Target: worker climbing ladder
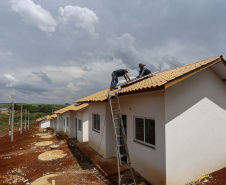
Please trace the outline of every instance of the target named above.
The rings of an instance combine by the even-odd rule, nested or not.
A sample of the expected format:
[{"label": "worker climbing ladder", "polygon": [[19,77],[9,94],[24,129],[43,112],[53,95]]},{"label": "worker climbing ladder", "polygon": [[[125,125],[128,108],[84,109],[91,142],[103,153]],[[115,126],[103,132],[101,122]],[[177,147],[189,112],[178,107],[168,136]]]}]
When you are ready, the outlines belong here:
[{"label": "worker climbing ladder", "polygon": [[127,157],[127,163],[130,169],[130,174],[133,181],[135,185],[136,185],[135,177],[134,174],[133,170],[131,166],[130,158],[126,139],[125,130],[123,125],[123,121],[121,112],[120,105],[119,101],[118,92],[110,92],[110,90],[108,94],[110,106],[111,109],[112,119],[115,134],[116,142],[116,153],[118,169],[118,181],[119,185],[121,185],[121,184],[123,177],[120,172],[120,168],[122,165],[122,157]]}]

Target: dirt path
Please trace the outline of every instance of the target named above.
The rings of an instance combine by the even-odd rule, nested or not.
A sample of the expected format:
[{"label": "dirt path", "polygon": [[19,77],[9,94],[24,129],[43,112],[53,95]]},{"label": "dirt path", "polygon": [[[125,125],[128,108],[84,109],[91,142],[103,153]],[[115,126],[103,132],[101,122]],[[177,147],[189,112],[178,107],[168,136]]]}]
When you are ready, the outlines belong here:
[{"label": "dirt path", "polygon": [[[50,174],[57,173],[60,175],[56,179],[56,185],[69,184],[110,184],[110,182],[101,175],[90,162],[75,146],[73,154],[64,141],[59,140],[55,137],[48,139],[40,139],[40,137],[35,135],[39,132],[37,128],[30,128],[30,130],[25,132],[21,136],[18,131],[14,133],[14,142],[10,142],[10,137],[7,135],[1,137],[0,148],[0,184],[16,184],[20,185],[29,184],[37,179],[41,177]],[[44,162],[38,160],[38,156],[42,153],[50,150],[50,146],[44,147],[36,147],[34,143],[45,140],[51,141],[55,144],[59,144],[59,149],[64,151],[68,155],[62,159],[58,159],[51,161]]]}]

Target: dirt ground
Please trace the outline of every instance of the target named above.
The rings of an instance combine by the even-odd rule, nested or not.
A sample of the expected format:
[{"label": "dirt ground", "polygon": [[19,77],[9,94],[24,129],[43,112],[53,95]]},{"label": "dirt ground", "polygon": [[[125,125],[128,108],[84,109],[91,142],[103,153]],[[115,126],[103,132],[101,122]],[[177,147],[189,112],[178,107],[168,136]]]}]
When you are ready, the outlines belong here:
[{"label": "dirt ground", "polygon": [[[7,135],[1,137],[0,144],[0,184],[16,184],[21,185],[28,184],[45,175],[59,173],[59,176],[55,177],[56,185],[68,184],[111,184],[105,177],[100,174],[89,160],[79,151],[77,147],[73,147],[73,152],[64,141],[60,140],[59,141],[57,137],[53,137],[48,139],[40,139],[40,136],[37,137],[38,129],[33,127],[28,131],[23,131],[22,135],[19,134],[19,131],[14,131],[14,140],[15,141],[11,142],[10,137]],[[35,146],[35,142],[47,141],[51,141],[55,144],[59,144],[59,149],[64,151],[68,155],[62,159],[57,159],[53,161],[39,161],[38,156],[42,153],[50,150],[49,146],[45,147],[39,147]]]},{"label": "dirt ground", "polygon": [[[8,135],[9,127],[5,128],[7,129],[0,131],[0,185],[9,184],[28,185],[33,182],[37,179],[46,175],[53,174],[59,174],[55,177],[47,180],[51,182],[53,178],[56,182],[56,185],[87,184],[116,184],[108,179],[107,179],[97,170],[88,157],[83,154],[75,145],[71,145],[60,138],[55,136],[51,138],[46,139],[42,139],[36,135],[38,132],[38,127],[31,127],[29,131],[23,131],[23,135],[19,134],[18,128],[15,126],[14,136],[14,140],[12,143]],[[50,150],[50,146],[42,147],[35,146],[35,143],[43,141],[51,141],[55,144],[59,145],[59,150],[63,150],[67,155],[67,156],[61,159],[57,159],[52,161],[39,161],[38,156],[42,153]],[[198,181],[190,183],[186,185],[226,185],[226,168],[224,168],[211,174],[200,182]]]}]

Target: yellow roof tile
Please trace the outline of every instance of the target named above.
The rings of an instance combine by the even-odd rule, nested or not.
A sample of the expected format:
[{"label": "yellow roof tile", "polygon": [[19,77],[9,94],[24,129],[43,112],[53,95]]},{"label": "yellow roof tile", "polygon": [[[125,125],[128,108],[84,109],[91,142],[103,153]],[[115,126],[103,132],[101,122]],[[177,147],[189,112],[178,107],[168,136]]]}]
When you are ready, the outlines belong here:
[{"label": "yellow roof tile", "polygon": [[[172,69],[154,74],[154,75],[149,77],[125,86],[123,86],[123,89],[119,91],[118,90],[118,89],[113,90],[112,92],[114,92],[118,91],[119,94],[124,94],[140,92],[146,90],[155,90],[168,88],[170,86],[206,68],[207,67],[209,67],[214,64],[220,62],[225,62],[222,56],[218,56],[216,57],[210,58],[206,60],[204,60],[194,63]],[[78,100],[74,102],[76,102],[80,103],[91,102],[104,101],[108,99],[108,95],[109,89],[105,89],[105,90],[98,92],[94,94]]]},{"label": "yellow roof tile", "polygon": [[56,114],[60,114],[70,111],[79,111],[83,109],[88,107],[88,104],[86,103],[78,105],[71,105],[61,109],[54,112]]},{"label": "yellow roof tile", "polygon": [[52,116],[48,115],[46,116],[45,116],[36,120],[38,122],[39,122],[46,119],[50,119],[51,117]]}]

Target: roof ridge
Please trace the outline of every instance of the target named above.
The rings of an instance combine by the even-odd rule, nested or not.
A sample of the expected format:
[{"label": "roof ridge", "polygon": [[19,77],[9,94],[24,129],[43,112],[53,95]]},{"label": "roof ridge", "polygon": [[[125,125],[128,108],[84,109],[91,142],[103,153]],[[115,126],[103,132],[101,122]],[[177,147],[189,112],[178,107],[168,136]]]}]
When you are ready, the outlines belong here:
[{"label": "roof ridge", "polygon": [[197,62],[195,62],[181,66],[180,66],[170,69],[156,73],[157,74],[163,73],[164,72],[173,70],[184,67],[193,65],[204,61],[213,59],[214,58],[221,58],[222,60],[223,56],[222,55],[218,55],[220,56],[212,57],[207,59],[201,60]]}]

